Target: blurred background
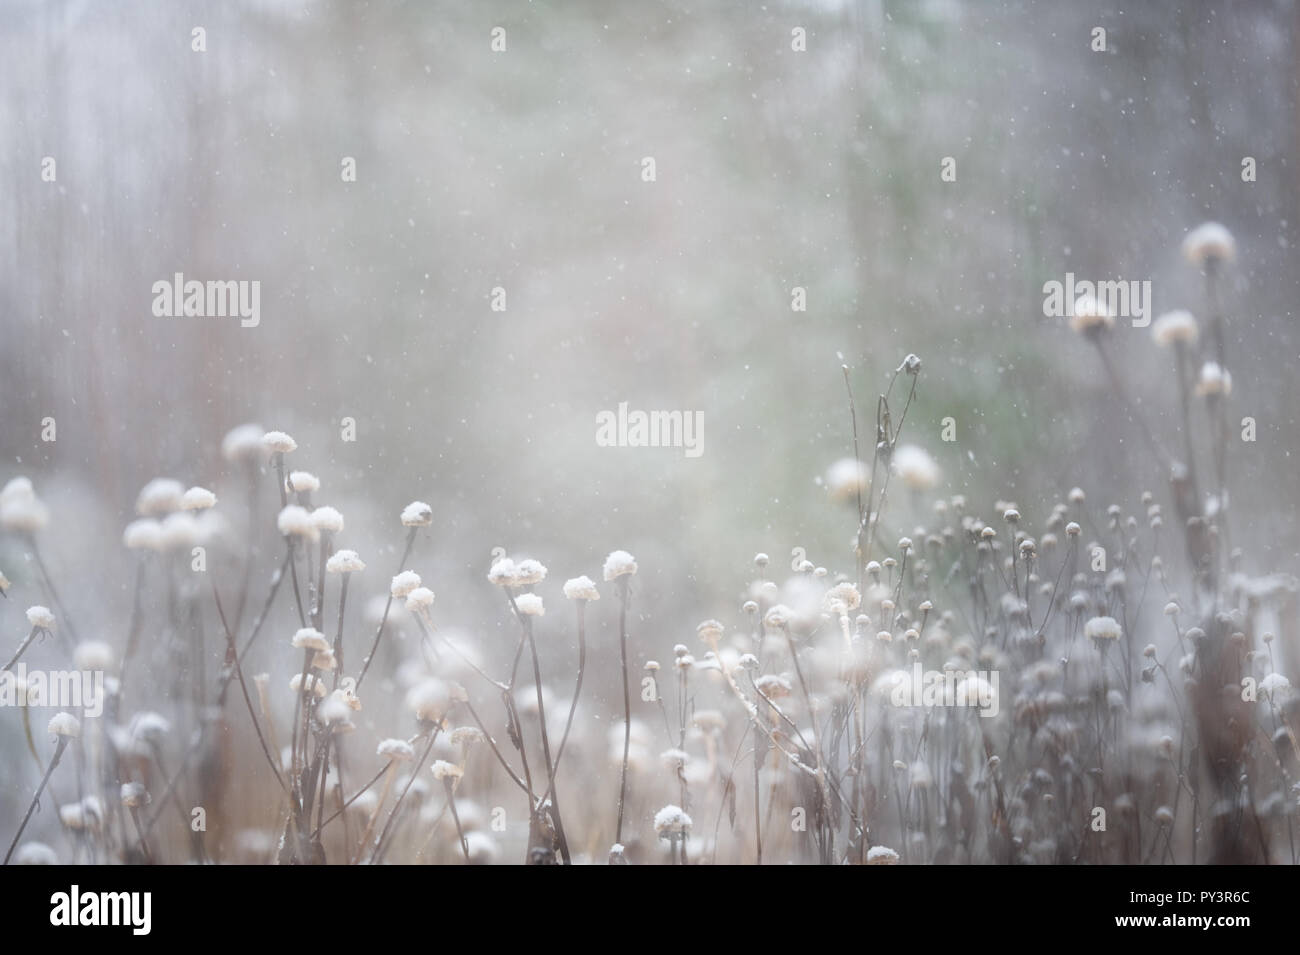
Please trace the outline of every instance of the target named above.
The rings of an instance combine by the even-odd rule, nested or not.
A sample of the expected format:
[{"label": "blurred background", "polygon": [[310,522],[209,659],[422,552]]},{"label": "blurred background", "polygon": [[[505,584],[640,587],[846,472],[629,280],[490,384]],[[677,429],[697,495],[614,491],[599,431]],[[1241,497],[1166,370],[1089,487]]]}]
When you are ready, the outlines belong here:
[{"label": "blurred background", "polygon": [[[853,510],[829,499],[824,474],[852,445],[840,363],[850,365],[868,446],[876,396],[909,351],[925,363],[904,437],[930,450],[943,472],[938,493],[964,493],[985,516],[996,498],[1015,499],[1036,522],[1074,484],[1103,505],[1167,490],[1083,340],[1043,313],[1043,282],[1076,277],[1151,279],[1155,311],[1203,308],[1203,279],[1178,250],[1185,233],[1206,219],[1225,223],[1239,244],[1223,293],[1234,387],[1230,418],[1256,417],[1259,437],[1231,460],[1239,543],[1253,572],[1297,568],[1297,264],[1300,7],[1290,0],[1127,4],[902,2],[608,3],[46,2],[11,0],[0,7],[0,479],[27,474],[53,512],[43,543],[72,613],[119,640],[132,584],[118,541],[141,485],[159,474],[214,488],[239,521],[243,491],[219,453],[222,435],[249,420],[296,436],[291,464],[321,476],[316,502],[338,505],[349,521],[344,539],[377,569],[367,588],[382,594],[403,537],[396,514],[415,497],[431,503],[436,519],[412,562],[437,592],[441,618],[479,630],[509,626],[485,574],[494,547],[543,559],[556,579],[597,572],[610,549],[635,553],[642,644],[662,657],[704,617],[736,611],[756,550],[782,565],[795,545],[834,571],[852,569]],[[154,317],[152,284],[179,271],[188,278],[260,280],[262,320]],[[705,453],[596,446],[595,416],[624,400],[634,409],[700,411]],[[1121,319],[1114,336],[1121,372],[1160,430],[1177,427],[1171,357]],[[24,574],[12,539],[0,546],[11,578]],[[57,419],[57,442],[40,440],[44,417]],[[791,311],[793,287],[806,288],[807,311]],[[940,181],[942,158],[956,159],[956,181]],[[955,418],[957,441],[939,440],[944,417]],[[1257,182],[1241,181],[1245,156],[1257,161]],[[341,440],[342,418],[356,419],[356,442]],[[43,158],[56,158],[57,181],[42,181]],[[655,158],[656,182],[642,181],[642,158]],[[507,310],[491,310],[494,286],[506,289]],[[506,51],[491,50],[492,28],[505,28]],[[356,159],[356,182],[341,177],[344,156]],[[1106,52],[1093,51],[1093,28],[1106,29]],[[793,29],[806,30],[806,52],[792,49]],[[194,27],[205,30],[206,51],[191,49]]]}]

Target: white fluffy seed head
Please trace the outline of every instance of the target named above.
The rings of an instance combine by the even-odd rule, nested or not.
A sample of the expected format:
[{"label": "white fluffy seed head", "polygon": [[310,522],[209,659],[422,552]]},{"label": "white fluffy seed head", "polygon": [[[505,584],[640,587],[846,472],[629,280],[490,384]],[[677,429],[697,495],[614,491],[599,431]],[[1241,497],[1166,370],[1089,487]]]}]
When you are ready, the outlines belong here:
[{"label": "white fluffy seed head", "polygon": [[166,514],[180,509],[185,490],[184,486],[178,481],[168,478],[155,478],[147,483],[141,490],[137,498],[136,507],[138,513],[143,516],[157,516]]},{"label": "white fluffy seed head", "polygon": [[444,760],[436,760],[431,767],[432,774],[439,780],[456,782],[463,777],[464,772],[463,768],[451,762]]},{"label": "white fluffy seed head", "polygon": [[1203,396],[1226,396],[1231,394],[1232,386],[1231,374],[1214,361],[1207,361],[1201,367],[1196,387],[1196,394]]},{"label": "white fluffy seed head", "polygon": [[151,518],[140,518],[129,523],[123,531],[123,543],[128,549],[157,551],[162,549],[162,532],[160,522]]},{"label": "white fluffy seed head", "polygon": [[564,597],[573,600],[598,600],[600,595],[593,581],[588,577],[584,575],[566,581],[563,588]]},{"label": "white fluffy seed head", "polygon": [[1105,616],[1097,616],[1089,619],[1085,624],[1084,631],[1086,637],[1099,641],[1118,641],[1123,635],[1122,627],[1113,617]]},{"label": "white fluffy seed head", "polygon": [[55,626],[55,616],[50,609],[42,605],[33,605],[27,609],[26,614],[27,620],[32,627],[47,631],[52,632]]},{"label": "white fluffy seed head", "polygon": [[354,573],[364,570],[366,566],[355,550],[344,549],[336,552],[327,560],[326,569],[328,573]]},{"label": "white fluffy seed head", "polygon": [[[313,675],[309,674],[306,680],[306,687],[316,698],[322,698],[328,693],[324,682]],[[298,672],[292,677],[289,684],[292,691],[296,694],[302,694],[304,687],[302,673]]]},{"label": "white fluffy seed head", "polygon": [[1178,344],[1193,344],[1198,340],[1199,331],[1197,321],[1190,312],[1183,310],[1177,310],[1161,314],[1152,324],[1151,334],[1155,342],[1162,347],[1166,347]]},{"label": "white fluffy seed head", "polygon": [[121,785],[120,790],[120,800],[124,807],[133,809],[143,807],[149,803],[149,795],[142,783],[132,781]]},{"label": "white fluffy seed head", "polygon": [[223,458],[228,461],[247,460],[256,460],[261,458],[266,449],[261,440],[265,430],[258,424],[243,424],[231,429],[222,440],[221,451]]},{"label": "white fluffy seed head", "polygon": [[854,458],[845,457],[834,462],[826,472],[826,484],[829,494],[833,500],[844,502],[856,501],[860,495],[867,491],[870,483],[868,469],[864,463]]},{"label": "white fluffy seed head", "polygon": [[900,857],[898,853],[892,849],[887,847],[878,845],[870,847],[867,854],[867,865],[894,865],[898,864]]},{"label": "white fluffy seed head", "polygon": [[426,502],[416,500],[410,503],[402,510],[400,519],[403,526],[412,527],[427,526],[432,523],[432,509]]},{"label": "white fluffy seed head", "polygon": [[1182,245],[1182,250],[1187,259],[1194,265],[1203,268],[1212,263],[1234,261],[1236,251],[1235,240],[1227,228],[1216,222],[1206,222],[1191,231],[1185,238]]},{"label": "white fluffy seed head", "polygon": [[271,452],[285,454],[293,452],[298,446],[295,440],[285,432],[279,431],[269,431],[264,433],[261,439],[262,446]]},{"label": "white fluffy seed head", "polygon": [[205,510],[214,507],[217,502],[216,494],[204,487],[194,486],[185,491],[180,500],[180,509],[189,511]]},{"label": "white fluffy seed head", "polygon": [[29,842],[21,845],[16,851],[14,857],[14,863],[18,865],[46,865],[53,866],[58,864],[58,858],[54,850],[44,843],[36,842]]},{"label": "white fluffy seed head", "polygon": [[299,629],[292,638],[291,644],[295,649],[319,651],[329,650],[330,646],[326,638],[320,631],[313,628],[308,627]]},{"label": "white fluffy seed head", "polygon": [[428,678],[411,687],[406,696],[406,706],[413,711],[417,719],[428,722],[440,722],[452,702],[450,691],[444,682],[435,678]]},{"label": "white fluffy seed head", "polygon": [[606,559],[603,569],[603,573],[605,581],[611,581],[619,577],[627,575],[635,575],[638,569],[636,562],[631,554],[623,550],[617,550],[610,553]]},{"label": "white fluffy seed head", "polygon": [[677,835],[689,834],[693,824],[691,817],[678,806],[671,804],[659,809],[654,818],[654,828],[661,838]]},{"label": "white fluffy seed head", "polygon": [[1081,334],[1096,334],[1112,327],[1115,322],[1115,316],[1109,305],[1090,295],[1083,295],[1078,298],[1074,304],[1070,325],[1073,330]]},{"label": "white fluffy seed head", "polygon": [[203,528],[191,512],[177,511],[166,516],[162,521],[160,527],[160,540],[163,550],[189,550],[203,540]]},{"label": "white fluffy seed head", "polygon": [[533,593],[525,593],[517,596],[515,600],[519,613],[525,616],[544,616],[544,607],[542,598],[538,595]]},{"label": "white fluffy seed head", "polygon": [[48,722],[48,731],[50,735],[59,737],[76,738],[80,736],[81,728],[79,720],[69,712],[59,712]]},{"label": "white fluffy seed head", "polygon": [[301,506],[291,504],[282,509],[277,518],[277,526],[281,534],[288,536],[293,536],[309,540],[316,540],[319,536],[319,531],[313,523],[309,512]]},{"label": "white fluffy seed head", "polygon": [[548,572],[546,567],[535,559],[527,558],[517,562],[515,566],[515,577],[513,586],[520,587],[539,584],[544,580]]},{"label": "white fluffy seed head", "polygon": [[74,649],[74,665],[77,670],[90,671],[101,671],[108,670],[113,666],[114,654],[110,645],[104,641],[92,641],[80,642]]},{"label": "white fluffy seed head", "polygon": [[512,587],[516,578],[516,569],[514,561],[509,558],[502,558],[492,563],[487,576],[490,582],[499,586],[506,587]]},{"label": "white fluffy seed head", "polygon": [[344,527],[344,520],[342,514],[335,508],[328,506],[322,506],[314,509],[310,514],[313,525],[322,533],[340,533]]},{"label": "white fluffy seed head", "polygon": [[287,480],[289,491],[307,493],[318,491],[320,487],[320,479],[308,471],[297,470],[290,473]]},{"label": "white fluffy seed head", "polygon": [[435,603],[435,593],[427,587],[420,586],[413,589],[406,596],[406,601],[405,605],[407,610],[414,613],[430,608]]},{"label": "white fluffy seed head", "polygon": [[407,570],[401,572],[392,578],[390,593],[393,598],[404,598],[422,585],[421,577],[414,571]]},{"label": "white fluffy seed head", "polygon": [[377,755],[390,761],[397,762],[404,762],[413,760],[415,756],[414,748],[406,741],[398,738],[389,738],[381,741],[377,749]]},{"label": "white fluffy seed head", "polygon": [[902,480],[906,486],[914,490],[930,490],[938,484],[941,476],[938,466],[929,453],[918,445],[904,443],[895,450],[891,464],[894,471]]}]

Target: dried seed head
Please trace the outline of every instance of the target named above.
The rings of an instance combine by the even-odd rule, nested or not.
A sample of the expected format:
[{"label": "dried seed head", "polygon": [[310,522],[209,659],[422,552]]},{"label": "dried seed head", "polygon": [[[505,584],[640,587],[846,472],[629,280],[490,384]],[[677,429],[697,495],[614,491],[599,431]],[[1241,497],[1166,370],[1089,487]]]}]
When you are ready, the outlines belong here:
[{"label": "dried seed head", "polygon": [[326,570],[330,573],[341,573],[345,574],[359,572],[365,569],[365,564],[354,550],[344,549],[335,552],[327,561]]},{"label": "dried seed head", "polygon": [[311,513],[311,521],[318,531],[325,533],[332,533],[336,534],[342,531],[344,527],[343,515],[335,508],[328,506],[322,506],[314,509]]},{"label": "dried seed head", "polygon": [[192,511],[209,509],[215,506],[217,502],[216,494],[205,488],[194,486],[185,491],[179,503],[182,510]]},{"label": "dried seed head", "polygon": [[407,596],[413,591],[421,586],[422,582],[420,577],[416,572],[407,570],[400,573],[392,578],[390,593],[393,598],[403,598]]},{"label": "dried seed head", "polygon": [[270,431],[263,434],[261,441],[263,447],[271,452],[285,454],[293,452],[297,447],[296,441],[286,433],[281,431]]},{"label": "dried seed head", "polygon": [[33,605],[26,610],[26,617],[30,625],[35,628],[48,632],[53,632],[55,625],[55,616],[49,608],[41,605]]}]

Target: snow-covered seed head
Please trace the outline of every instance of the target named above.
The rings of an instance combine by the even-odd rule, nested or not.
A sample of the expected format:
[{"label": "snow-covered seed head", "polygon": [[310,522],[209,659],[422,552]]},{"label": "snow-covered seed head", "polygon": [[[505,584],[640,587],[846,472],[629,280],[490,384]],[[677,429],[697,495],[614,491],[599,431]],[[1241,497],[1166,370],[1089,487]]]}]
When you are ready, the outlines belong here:
[{"label": "snow-covered seed head", "polygon": [[918,445],[904,444],[895,449],[890,466],[908,488],[919,491],[929,490],[937,485],[941,477],[940,469],[929,453]]},{"label": "snow-covered seed head", "polygon": [[782,604],[777,604],[770,607],[764,616],[764,622],[767,627],[774,629],[779,629],[789,624],[792,614],[790,608]]},{"label": "snow-covered seed head", "polygon": [[1156,658],[1157,650],[1154,644],[1147,644],[1143,650],[1143,656],[1147,658]]},{"label": "snow-covered seed head", "polygon": [[563,587],[563,594],[567,599],[590,601],[599,599],[600,595],[593,581],[585,575],[567,580]]},{"label": "snow-covered seed head", "polygon": [[1186,258],[1193,264],[1201,268],[1214,263],[1234,261],[1236,252],[1235,240],[1227,228],[1216,222],[1206,222],[1191,231],[1185,238],[1182,244],[1182,250]]},{"label": "snow-covered seed head", "polygon": [[185,490],[184,486],[178,481],[168,478],[155,478],[147,483],[138,494],[136,505],[137,513],[143,516],[157,516],[166,514],[180,509]]},{"label": "snow-covered seed head", "polygon": [[334,671],[337,667],[337,662],[332,648],[315,652],[312,658],[310,666],[315,670],[328,671]]},{"label": "snow-covered seed head", "polygon": [[180,500],[180,509],[188,511],[199,511],[209,509],[215,506],[217,502],[216,494],[204,487],[194,486],[185,491]]},{"label": "snow-covered seed head", "polygon": [[878,845],[870,847],[867,854],[867,865],[896,865],[900,861],[900,857],[898,853],[892,849],[887,847]]},{"label": "snow-covered seed head", "polygon": [[27,842],[18,847],[13,858],[14,865],[46,865],[53,866],[58,864],[58,858],[54,850],[44,843],[36,842]]},{"label": "snow-covered seed head", "polygon": [[1115,322],[1115,316],[1108,304],[1099,300],[1091,295],[1083,295],[1078,298],[1074,304],[1070,325],[1073,330],[1081,334],[1095,336],[1112,327]]},{"label": "snow-covered seed head", "polygon": [[336,509],[330,506],[321,506],[315,508],[310,515],[313,524],[319,532],[338,534],[344,529],[344,520],[342,514]]},{"label": "snow-covered seed head", "polygon": [[359,572],[365,569],[365,565],[355,550],[344,549],[335,552],[327,561],[326,570],[330,573],[341,573],[345,574]]},{"label": "snow-covered seed head", "polygon": [[661,664],[657,661],[648,659],[644,665],[644,669],[649,672],[658,672],[661,668]]},{"label": "snow-covered seed head", "polygon": [[167,719],[158,713],[150,711],[142,711],[134,716],[130,725],[130,735],[133,740],[150,744],[161,742],[171,730],[171,724]]},{"label": "snow-covered seed head", "polygon": [[290,491],[301,493],[311,493],[319,490],[320,484],[318,477],[307,471],[297,470],[290,473],[287,480],[287,486]]},{"label": "snow-covered seed head", "polygon": [[1199,333],[1197,321],[1190,312],[1183,310],[1176,310],[1159,315],[1152,324],[1151,333],[1156,344],[1165,347],[1181,344],[1191,345],[1197,341]]},{"label": "snow-covered seed head", "polygon": [[393,598],[403,598],[407,596],[413,591],[421,586],[422,582],[420,577],[415,571],[405,570],[392,578],[390,593]]},{"label": "snow-covered seed head", "polygon": [[704,621],[697,626],[697,635],[706,643],[712,646],[723,637],[725,630],[723,624],[716,620],[709,619]]},{"label": "snow-covered seed head", "polygon": [[357,711],[361,711],[363,707],[361,702],[352,688],[341,687],[332,691],[330,695],[332,699],[336,699],[347,705],[350,710]]},{"label": "snow-covered seed head", "polygon": [[1155,810],[1154,817],[1156,822],[1163,826],[1167,826],[1172,824],[1174,819],[1174,814],[1172,810],[1169,806],[1160,806]]},{"label": "snow-covered seed head", "polygon": [[753,559],[755,566],[761,570],[769,565],[770,559],[766,553],[760,552],[755,555]]},{"label": "snow-covered seed head", "polygon": [[688,835],[693,825],[691,817],[678,806],[670,804],[659,810],[654,817],[654,828],[660,838],[668,839]]},{"label": "snow-covered seed head", "polygon": [[[323,681],[319,679],[314,675],[308,674],[306,681],[306,689],[319,699],[326,695],[327,689]],[[290,689],[296,694],[301,694],[304,690],[304,684],[301,673],[295,673],[289,683]]]},{"label": "snow-covered seed head", "polygon": [[277,527],[282,535],[296,537],[312,541],[317,540],[319,536],[319,531],[313,523],[309,512],[303,506],[292,504],[282,508],[277,518]]},{"label": "snow-covered seed head", "polygon": [[1196,386],[1196,393],[1201,396],[1227,396],[1231,394],[1232,386],[1231,374],[1214,361],[1207,361],[1201,366]]},{"label": "snow-covered seed head", "polygon": [[450,739],[453,744],[468,747],[480,742],[484,741],[485,737],[481,730],[473,726],[462,726],[454,729],[450,735]]},{"label": "snow-covered seed head", "polygon": [[912,549],[913,543],[911,538],[907,537],[901,537],[898,542],[898,548],[900,552],[906,553]]},{"label": "snow-covered seed head", "polygon": [[762,694],[770,699],[784,698],[791,695],[792,689],[790,681],[782,676],[771,674],[767,674],[759,677],[755,681],[755,685]]},{"label": "snow-covered seed head", "polygon": [[635,560],[631,554],[622,550],[617,550],[610,553],[605,560],[603,568],[604,580],[611,581],[622,576],[636,574],[638,568]]},{"label": "snow-covered seed head", "polygon": [[544,616],[544,610],[543,600],[539,595],[531,593],[525,593],[516,597],[515,604],[518,609],[519,613],[525,616]]},{"label": "snow-covered seed head", "polygon": [[423,586],[412,589],[406,596],[406,609],[413,613],[417,613],[428,610],[435,603],[435,595],[432,590]]},{"label": "snow-covered seed head", "polygon": [[514,561],[509,558],[502,558],[492,563],[487,576],[489,581],[496,585],[504,587],[513,587],[516,577],[516,569]]},{"label": "snow-covered seed head", "polygon": [[40,605],[33,605],[27,609],[26,614],[27,620],[32,627],[48,632],[53,632],[55,625],[55,618],[53,612],[47,607]]},{"label": "snow-covered seed head", "polygon": [[1076,522],[1071,521],[1067,524],[1065,529],[1068,536],[1077,537],[1081,532],[1081,526]]},{"label": "snow-covered seed head", "polygon": [[69,712],[59,712],[50,719],[47,729],[50,735],[63,738],[76,738],[80,736],[81,730],[80,721]]},{"label": "snow-covered seed head", "polygon": [[294,439],[286,433],[281,431],[269,431],[264,433],[261,439],[262,447],[274,453],[286,454],[295,451],[298,445]]},{"label": "snow-covered seed head", "polygon": [[143,784],[136,782],[130,782],[120,785],[120,800],[124,807],[133,809],[142,807],[150,803],[149,795]]},{"label": "snow-covered seed head", "polygon": [[163,550],[178,551],[187,551],[203,540],[204,530],[191,512],[179,511],[165,516],[160,525],[160,542]]},{"label": "snow-covered seed head", "polygon": [[464,774],[463,768],[456,764],[446,760],[436,760],[431,767],[431,771],[436,779],[446,782],[454,783],[460,780]]},{"label": "snow-covered seed head", "polygon": [[444,682],[435,678],[428,678],[411,687],[406,696],[406,705],[415,715],[417,719],[426,722],[440,722],[450,706],[452,701],[448,687]]},{"label": "snow-covered seed head", "polygon": [[826,476],[826,485],[831,498],[836,501],[847,502],[854,502],[869,489],[870,482],[868,469],[865,464],[854,458],[844,457],[831,464]]},{"label": "snow-covered seed head", "polygon": [[1123,635],[1122,626],[1112,617],[1104,616],[1090,618],[1085,624],[1084,629],[1085,636],[1097,641],[1118,641]]},{"label": "snow-covered seed head", "polygon": [[227,461],[248,460],[257,460],[265,453],[266,449],[262,441],[264,430],[259,424],[243,424],[231,429],[223,438],[221,448],[222,457]]},{"label": "snow-covered seed head", "polygon": [[387,738],[380,742],[377,749],[377,755],[391,762],[407,762],[413,760],[415,756],[414,748],[405,740],[398,738]]},{"label": "snow-covered seed head", "polygon": [[43,528],[48,522],[48,509],[36,496],[29,480],[23,477],[10,480],[0,495],[0,526],[12,532],[33,534]]},{"label": "snow-covered seed head", "polygon": [[757,602],[753,600],[746,600],[742,606],[742,611],[747,614],[754,614],[759,610],[759,606]]},{"label": "snow-covered seed head", "polygon": [[331,648],[325,636],[318,630],[309,627],[300,629],[296,632],[291,641],[291,645],[296,649],[304,650],[323,651]]},{"label": "snow-covered seed head", "polygon": [[517,588],[541,583],[545,578],[548,572],[546,567],[535,559],[527,558],[516,562],[514,580],[512,586]]},{"label": "snow-covered seed head", "polygon": [[83,641],[76,646],[73,656],[75,669],[85,671],[101,671],[108,670],[113,666],[114,654],[112,648],[108,643],[101,641]]},{"label": "snow-covered seed head", "polygon": [[1276,696],[1290,689],[1291,685],[1287,677],[1279,673],[1273,672],[1267,675],[1259,682],[1258,687],[1261,692],[1272,701]]},{"label": "snow-covered seed head", "polygon": [[1020,512],[1015,508],[1007,508],[1003,514],[1003,519],[1008,523],[1015,524],[1019,522],[1020,518]]},{"label": "snow-covered seed head", "polygon": [[400,519],[403,526],[411,527],[431,526],[433,516],[431,507],[427,503],[417,500],[408,504],[401,513]]}]

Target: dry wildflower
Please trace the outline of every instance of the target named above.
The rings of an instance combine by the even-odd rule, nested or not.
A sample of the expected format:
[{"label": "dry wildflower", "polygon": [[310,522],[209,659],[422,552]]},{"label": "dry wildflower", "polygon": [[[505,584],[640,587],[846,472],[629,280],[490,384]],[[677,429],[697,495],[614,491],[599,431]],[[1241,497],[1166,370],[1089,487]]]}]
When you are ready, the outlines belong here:
[{"label": "dry wildflower", "polygon": [[598,600],[600,596],[595,584],[588,576],[580,576],[566,581],[563,587],[563,593],[566,598],[573,600]]},{"label": "dry wildflower", "polygon": [[404,598],[422,585],[421,577],[415,572],[410,570],[401,572],[392,578],[390,591],[392,598]]},{"label": "dry wildflower", "polygon": [[142,711],[134,716],[131,722],[130,732],[132,739],[147,743],[158,743],[170,733],[171,725],[166,718],[156,712],[148,711]]},{"label": "dry wildflower", "polygon": [[493,563],[490,568],[487,577],[490,582],[496,585],[504,587],[513,587],[516,577],[516,567],[514,561],[509,558],[501,558]]},{"label": "dry wildflower", "polygon": [[259,424],[242,424],[227,432],[222,441],[221,448],[222,457],[228,461],[259,459],[266,449],[262,441],[264,430]]},{"label": "dry wildflower", "polygon": [[377,748],[377,755],[389,761],[405,762],[413,760],[415,756],[414,748],[405,740],[397,738],[388,738],[381,741]]},{"label": "dry wildflower", "polygon": [[546,567],[535,559],[528,558],[518,561],[515,565],[515,571],[512,586],[518,588],[537,585],[544,580],[548,572]]},{"label": "dry wildflower", "polygon": [[432,509],[426,502],[416,500],[410,503],[401,511],[400,519],[403,526],[414,527],[429,526],[432,522]]},{"label": "dry wildflower", "polygon": [[413,686],[406,695],[406,705],[420,721],[439,723],[452,703],[451,694],[447,685],[442,681],[435,678],[428,678]]},{"label": "dry wildflower", "polygon": [[167,478],[155,478],[147,483],[138,494],[136,505],[137,513],[143,516],[157,516],[169,513],[180,509],[185,490],[184,486],[178,481]]},{"label": "dry wildflower", "polygon": [[693,824],[691,817],[678,806],[670,804],[659,810],[654,817],[654,827],[660,838],[671,838],[689,834]]},{"label": "dry wildflower", "polygon": [[160,527],[160,542],[163,550],[178,551],[187,551],[204,540],[202,528],[191,512],[180,511],[167,515],[162,521]]},{"label": "dry wildflower", "polygon": [[1079,296],[1074,305],[1070,325],[1073,330],[1086,336],[1095,336],[1112,327],[1115,322],[1115,315],[1108,306],[1091,295]]},{"label": "dry wildflower", "polygon": [[204,487],[194,486],[185,491],[179,502],[180,509],[188,511],[205,510],[214,507],[217,502],[216,494]]},{"label": "dry wildflower", "polygon": [[81,725],[79,720],[69,712],[60,712],[50,719],[47,728],[48,733],[52,736],[58,737],[77,738],[81,733]]},{"label": "dry wildflower", "polygon": [[758,677],[755,681],[755,685],[762,694],[770,699],[776,699],[790,696],[792,689],[791,682],[782,676],[770,674]]},{"label": "dry wildflower", "polygon": [[128,782],[121,785],[119,794],[121,803],[124,807],[133,809],[143,807],[149,803],[149,795],[143,784],[136,782]]},{"label": "dry wildflower", "polygon": [[713,619],[709,619],[704,621],[697,626],[697,634],[706,644],[713,645],[723,637],[725,633],[724,625],[718,621]]},{"label": "dry wildflower", "polygon": [[[323,698],[328,691],[323,681],[319,679],[314,675],[308,674],[305,685],[307,690],[317,698]],[[290,688],[296,696],[304,692],[304,682],[301,673],[295,673],[289,682]]]},{"label": "dry wildflower", "polygon": [[50,609],[42,605],[33,605],[26,610],[26,617],[30,625],[34,628],[48,632],[53,632],[55,625],[55,616]]},{"label": "dry wildflower", "polygon": [[29,842],[21,845],[17,850],[13,859],[15,865],[47,865],[51,866],[58,865],[58,858],[54,850],[44,843],[36,842]]},{"label": "dry wildflower", "polygon": [[853,502],[868,491],[870,483],[868,469],[864,463],[854,458],[842,458],[832,464],[826,475],[826,485],[832,500],[844,502]]},{"label": "dry wildflower", "polygon": [[128,549],[157,551],[163,549],[162,529],[159,521],[149,518],[142,518],[130,522],[123,531],[123,543]]},{"label": "dry wildflower", "polygon": [[1196,394],[1202,396],[1227,396],[1231,394],[1232,386],[1231,374],[1214,361],[1207,361],[1201,366],[1196,386]]},{"label": "dry wildflower", "polygon": [[603,573],[605,581],[611,581],[622,576],[636,574],[638,568],[635,560],[631,554],[622,550],[617,550],[610,553],[607,557],[603,567]]},{"label": "dry wildflower", "polygon": [[114,656],[113,650],[108,643],[101,641],[82,641],[74,650],[74,665],[76,669],[88,671],[107,670],[112,667]]},{"label": "dry wildflower", "polygon": [[453,744],[467,747],[474,744],[484,741],[485,737],[481,730],[473,726],[462,726],[454,729],[450,735],[450,739]]},{"label": "dry wildflower", "polygon": [[287,486],[290,491],[301,493],[311,493],[319,490],[321,485],[318,477],[307,471],[298,470],[290,472],[287,481]]},{"label": "dry wildflower", "polygon": [[878,845],[870,847],[867,853],[867,865],[896,865],[900,860],[899,854],[895,851],[887,847]]},{"label": "dry wildflower", "polygon": [[1096,641],[1117,641],[1122,638],[1123,634],[1121,626],[1112,616],[1097,616],[1090,619],[1085,623],[1084,630],[1085,636]]},{"label": "dry wildflower", "polygon": [[328,573],[353,573],[363,571],[366,566],[355,550],[344,549],[336,552],[327,560],[326,569]]},{"label": "dry wildflower", "polygon": [[277,516],[277,527],[282,535],[296,537],[314,541],[319,538],[319,531],[313,523],[309,512],[303,506],[292,504],[284,507]]},{"label": "dry wildflower", "polygon": [[790,622],[792,615],[790,608],[782,604],[777,604],[769,608],[764,617],[764,622],[769,628],[778,629],[788,625]]},{"label": "dry wildflower", "polygon": [[1271,700],[1275,700],[1279,695],[1290,689],[1291,685],[1287,677],[1279,673],[1271,672],[1259,681],[1258,688],[1261,693]]},{"label": "dry wildflower", "polygon": [[1199,333],[1198,325],[1193,315],[1186,310],[1176,310],[1159,315],[1153,323],[1151,332],[1154,342],[1163,347],[1167,347],[1182,344],[1192,345],[1197,341]]},{"label": "dry wildflower", "polygon": [[435,603],[435,593],[427,587],[420,586],[409,592],[406,596],[405,606],[408,611],[415,613],[428,610]]},{"label": "dry wildflower", "polygon": [[542,598],[539,595],[532,593],[519,594],[516,598],[515,604],[520,614],[527,616],[544,616],[544,607]]},{"label": "dry wildflower", "polygon": [[281,431],[270,431],[263,434],[261,441],[263,447],[274,453],[287,454],[295,451],[298,445],[294,439],[286,433]]},{"label": "dry wildflower", "polygon": [[1156,822],[1164,826],[1172,825],[1174,818],[1174,814],[1171,808],[1167,806],[1160,806],[1155,810],[1154,817]]},{"label": "dry wildflower", "polygon": [[291,644],[295,649],[319,651],[324,651],[330,649],[330,645],[324,635],[319,631],[313,628],[308,627],[299,629],[292,638]]},{"label": "dry wildflower", "polygon": [[1185,238],[1182,244],[1182,250],[1186,258],[1193,264],[1201,268],[1221,262],[1232,262],[1235,258],[1235,240],[1227,228],[1216,222],[1206,222],[1191,231]]},{"label": "dry wildflower", "polygon": [[461,779],[464,775],[464,771],[462,767],[446,760],[436,760],[431,767],[431,771],[436,779],[455,782]]},{"label": "dry wildflower", "polygon": [[315,508],[310,515],[312,523],[319,532],[338,534],[344,529],[344,520],[342,514],[335,508],[328,506],[321,506]]}]

